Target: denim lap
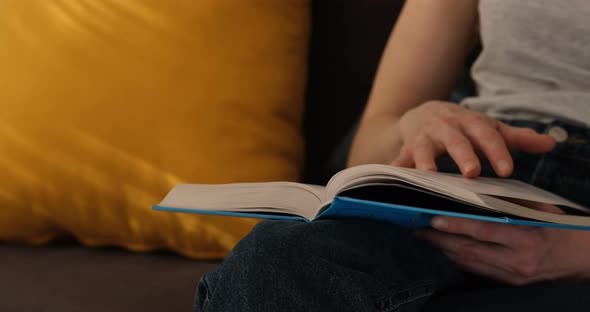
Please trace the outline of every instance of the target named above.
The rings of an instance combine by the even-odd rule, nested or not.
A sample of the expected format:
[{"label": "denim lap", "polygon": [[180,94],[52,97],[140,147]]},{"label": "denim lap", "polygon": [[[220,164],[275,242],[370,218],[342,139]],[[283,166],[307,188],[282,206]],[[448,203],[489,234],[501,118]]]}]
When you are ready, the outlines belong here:
[{"label": "denim lap", "polygon": [[[458,281],[461,275],[443,253],[416,239],[410,231],[383,223],[368,221],[336,221],[328,220],[309,223],[286,221],[266,221],[261,223],[243,240],[236,247],[219,268],[207,275],[205,281],[212,275],[216,281],[215,289],[205,289],[205,284],[201,281],[196,298],[197,311],[414,311],[418,311],[435,291]],[[204,293],[209,297],[203,301]]]},{"label": "denim lap", "polygon": [[[411,231],[390,224],[361,220],[326,220],[309,223],[286,221],[265,221],[256,226],[252,232],[239,243],[219,267],[205,276],[199,284],[195,301],[195,311],[389,311],[479,311],[579,311],[590,305],[590,283],[541,283],[524,287],[510,287],[458,270],[444,254],[414,237]],[[554,150],[544,155],[531,155],[521,152],[513,152],[515,173],[511,177],[545,189],[586,206],[590,205],[590,144],[559,143]],[[436,160],[440,171],[458,173],[458,166],[447,156]],[[511,122],[516,126],[529,126],[540,132],[546,131],[549,126],[527,122]],[[482,176],[495,176],[493,169],[484,159],[482,163]],[[576,133],[574,128],[574,134],[590,139],[590,130]]]}]

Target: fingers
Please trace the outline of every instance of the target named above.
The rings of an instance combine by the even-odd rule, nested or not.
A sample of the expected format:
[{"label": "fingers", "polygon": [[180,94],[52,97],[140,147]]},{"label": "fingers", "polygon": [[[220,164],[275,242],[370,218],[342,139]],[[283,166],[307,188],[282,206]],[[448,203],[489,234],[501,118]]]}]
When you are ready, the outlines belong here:
[{"label": "fingers", "polygon": [[509,259],[511,251],[510,249],[498,244],[494,244],[484,243],[464,236],[451,234],[432,230],[428,230],[419,232],[419,237],[428,241],[435,246],[439,248],[448,255],[452,255],[455,260],[464,263],[468,263],[477,262],[493,266],[502,270],[509,269],[508,265],[504,263],[506,259]]},{"label": "fingers", "polygon": [[458,165],[463,175],[467,177],[474,177],[479,175],[481,168],[477,157],[468,139],[463,136],[461,132],[449,127],[440,129],[436,138],[432,139],[425,135],[418,138],[411,144],[405,145],[401,152],[399,157],[393,162],[393,166],[410,167],[414,167],[418,169],[424,170],[437,171],[435,159],[441,152],[434,141],[442,142],[444,148]]},{"label": "fingers", "polygon": [[555,146],[556,142],[551,136],[537,133],[537,132],[529,128],[512,127],[500,122],[498,128],[505,140],[508,146],[512,150],[521,150],[528,153],[538,154],[551,151]]},{"label": "fingers", "polygon": [[509,272],[488,264],[482,263],[475,261],[470,261],[457,256],[453,254],[447,254],[459,267],[467,271],[469,271],[488,278],[516,286],[523,286],[534,281],[520,276],[512,272]]},{"label": "fingers", "polygon": [[505,141],[505,139],[497,129],[498,122],[488,117],[477,114],[470,114],[470,116],[466,117],[462,124],[463,130],[465,134],[469,139],[488,159],[494,170],[498,176],[504,177],[511,176],[513,169],[513,161]]},{"label": "fingers", "polygon": [[489,161],[498,176],[506,177],[512,174],[514,165],[510,152],[511,149],[534,153],[542,153],[551,150],[555,144],[554,140],[549,136],[539,134],[530,129],[512,127],[480,113],[467,110],[452,104],[441,102],[429,102],[405,114],[400,121],[404,143],[401,153],[393,165],[408,167],[414,167],[425,170],[436,170],[435,158],[444,152],[448,153],[458,166],[462,174],[466,177],[477,177],[481,171],[481,165],[476,152],[481,152]]},{"label": "fingers", "polygon": [[441,232],[433,232],[428,238],[431,242],[464,258],[482,262],[512,272],[528,277],[533,276],[538,273],[540,262],[544,257],[546,244],[545,237],[541,229],[467,219],[446,217],[435,217],[432,221],[433,227]]},{"label": "fingers", "polygon": [[542,277],[541,271],[539,270],[540,258],[534,256],[534,253],[522,253],[502,245],[483,242],[464,236],[431,230],[418,232],[418,236],[428,241],[439,248],[461,267],[473,272],[513,284],[521,284]]},{"label": "fingers", "polygon": [[481,170],[481,165],[472,145],[468,138],[458,129],[451,126],[444,127],[441,127],[429,135],[435,140],[441,142],[448,153],[458,166],[462,174],[466,177],[475,177],[479,175]]},{"label": "fingers", "polygon": [[412,154],[407,146],[403,146],[401,150],[399,156],[393,161],[391,165],[394,166],[410,168],[414,167],[414,162]]},{"label": "fingers", "polygon": [[435,161],[437,153],[434,143],[427,136],[423,136],[420,138],[416,139],[415,143],[411,145],[405,145],[400,152],[399,156],[392,164],[393,166],[406,167],[414,167],[423,170],[436,171],[437,169]]},{"label": "fingers", "polygon": [[513,225],[467,219],[462,218],[444,217],[439,216],[432,219],[432,226],[436,229],[447,233],[463,235],[479,241],[487,242],[504,245],[504,246],[517,248],[523,245],[533,245],[538,242],[534,231]]},{"label": "fingers", "polygon": [[435,162],[435,158],[437,157],[437,153],[434,142],[425,135],[417,140],[412,149],[413,153],[413,160],[417,169],[425,170],[436,171],[437,168]]}]

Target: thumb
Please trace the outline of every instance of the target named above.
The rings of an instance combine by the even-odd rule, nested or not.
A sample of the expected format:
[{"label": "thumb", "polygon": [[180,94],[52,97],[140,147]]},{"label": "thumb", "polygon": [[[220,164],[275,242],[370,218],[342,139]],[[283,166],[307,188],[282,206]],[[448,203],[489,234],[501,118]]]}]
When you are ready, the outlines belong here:
[{"label": "thumb", "polygon": [[504,138],[506,143],[511,150],[521,150],[528,153],[537,154],[545,153],[551,151],[555,146],[556,142],[551,136],[538,133],[532,129],[529,128],[513,127],[500,122],[499,130]]}]

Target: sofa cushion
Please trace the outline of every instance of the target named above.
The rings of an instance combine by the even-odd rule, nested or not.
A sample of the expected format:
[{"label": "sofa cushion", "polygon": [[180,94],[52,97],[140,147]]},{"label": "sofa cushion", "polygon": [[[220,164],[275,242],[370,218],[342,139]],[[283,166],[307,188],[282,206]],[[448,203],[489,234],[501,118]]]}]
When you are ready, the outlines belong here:
[{"label": "sofa cushion", "polygon": [[308,1],[296,0],[207,0],[195,1],[124,0],[85,1],[71,0],[41,1],[0,0],[0,147],[0,240],[19,240],[40,244],[62,235],[71,235],[87,246],[115,245],[138,251],[168,248],[191,257],[220,258],[253,226],[256,220],[157,212],[151,210],[176,183],[219,183],[298,179],[303,153],[300,125],[303,107],[308,31]]},{"label": "sofa cushion", "polygon": [[34,248],[25,246],[0,244],[0,277],[0,311],[33,311],[56,312],[81,311],[91,312],[164,311],[190,311],[197,282],[204,274],[215,266],[217,262],[189,260],[171,253],[154,253],[134,254],[122,250],[106,248],[90,249],[71,244],[63,244]]}]

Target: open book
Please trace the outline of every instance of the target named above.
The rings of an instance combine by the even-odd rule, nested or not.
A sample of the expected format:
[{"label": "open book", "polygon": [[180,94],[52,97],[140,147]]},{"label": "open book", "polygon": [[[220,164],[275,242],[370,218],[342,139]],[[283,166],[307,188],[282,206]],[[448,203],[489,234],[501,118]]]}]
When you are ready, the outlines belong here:
[{"label": "open book", "polygon": [[[433,215],[442,215],[513,224],[581,229],[590,230],[590,209],[577,204],[553,194],[519,181],[508,179],[479,177],[474,179],[466,179],[459,175],[380,165],[363,165],[346,169],[333,176],[326,187],[287,182],[247,183],[212,185],[180,184],[174,187],[159,205],[153,207],[157,210],[261,218],[311,221],[321,219],[363,218],[391,222],[411,228],[427,227]],[[555,205],[564,210],[563,214],[542,211],[527,203],[543,203]]]}]

